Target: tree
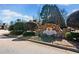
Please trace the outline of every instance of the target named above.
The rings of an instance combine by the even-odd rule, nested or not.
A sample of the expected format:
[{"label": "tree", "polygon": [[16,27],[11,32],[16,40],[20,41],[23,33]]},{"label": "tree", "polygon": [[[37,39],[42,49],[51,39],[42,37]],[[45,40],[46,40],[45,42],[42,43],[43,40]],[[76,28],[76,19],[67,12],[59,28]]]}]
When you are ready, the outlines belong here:
[{"label": "tree", "polygon": [[67,13],[66,9],[62,8],[64,9],[60,9],[61,14],[64,18],[64,19],[68,18],[66,17]]},{"label": "tree", "polygon": [[64,9],[60,9],[61,14],[64,19],[66,25],[67,27],[67,22],[66,24],[67,18],[67,13],[66,9],[62,8]]},{"label": "tree", "polygon": [[44,23],[48,20],[49,12],[50,5],[46,5],[48,4],[44,5],[40,14],[41,19],[43,19],[43,23]]},{"label": "tree", "polygon": [[77,29],[78,28],[79,30],[79,11],[77,11],[73,13],[68,17],[67,22],[67,26],[72,27]]},{"label": "tree", "polygon": [[63,27],[65,27],[65,22],[63,16],[62,16],[60,11],[58,7],[56,6],[58,5],[49,5],[47,4],[43,6],[40,14],[41,19],[43,19],[42,23],[44,24],[45,23],[53,23],[58,25],[62,28]]},{"label": "tree", "polygon": [[10,25],[8,29],[10,31],[14,30],[14,25],[12,20],[10,23]]},{"label": "tree", "polygon": [[14,30],[19,30],[26,31],[26,28],[28,27],[25,27],[26,23],[22,22],[16,22],[14,25]]},{"label": "tree", "polygon": [[38,28],[38,26],[36,22],[27,22],[26,24],[27,30],[33,31]]},{"label": "tree", "polygon": [[13,25],[15,23],[12,21],[11,20],[10,25]]},{"label": "tree", "polygon": [[16,19],[18,20],[14,23],[16,24],[11,24],[13,23],[12,21],[9,27],[9,31],[11,31],[10,34],[16,35],[20,35],[25,31],[27,31],[27,27],[25,26],[26,24],[26,22],[19,21],[22,19]]},{"label": "tree", "polygon": [[15,21],[20,22],[21,22],[21,19],[18,19]]}]

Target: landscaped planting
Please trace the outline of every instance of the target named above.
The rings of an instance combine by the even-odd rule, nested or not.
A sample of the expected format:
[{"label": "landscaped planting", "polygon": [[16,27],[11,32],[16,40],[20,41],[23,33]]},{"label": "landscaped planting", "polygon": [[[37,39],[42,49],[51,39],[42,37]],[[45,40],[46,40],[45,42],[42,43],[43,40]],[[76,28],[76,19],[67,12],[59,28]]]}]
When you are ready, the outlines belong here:
[{"label": "landscaped planting", "polygon": [[35,36],[35,32],[29,32],[25,31],[23,34],[24,37],[29,36]]},{"label": "landscaped planting", "polygon": [[9,33],[12,35],[20,35],[25,31],[21,30],[13,30]]},{"label": "landscaped planting", "polygon": [[65,35],[66,39],[71,41],[75,41],[79,42],[79,33],[69,32],[68,31]]}]

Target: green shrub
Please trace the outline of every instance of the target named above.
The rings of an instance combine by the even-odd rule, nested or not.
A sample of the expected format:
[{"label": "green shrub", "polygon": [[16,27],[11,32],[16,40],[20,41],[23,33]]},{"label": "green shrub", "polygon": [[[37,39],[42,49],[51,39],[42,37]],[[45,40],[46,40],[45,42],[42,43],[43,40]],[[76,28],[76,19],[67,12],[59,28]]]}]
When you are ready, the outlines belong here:
[{"label": "green shrub", "polygon": [[33,31],[38,28],[37,24],[32,22],[27,22],[26,24],[27,30],[29,30]]},{"label": "green shrub", "polygon": [[13,30],[9,33],[12,35],[20,35],[25,31],[21,30]]},{"label": "green shrub", "polygon": [[23,34],[23,36],[35,36],[35,32],[29,32],[25,31]]},{"label": "green shrub", "polygon": [[53,36],[49,35],[48,35],[41,33],[40,32],[38,36],[41,38],[42,41],[47,42],[51,42],[55,41],[55,36],[51,35]]},{"label": "green shrub", "polygon": [[75,41],[79,41],[79,33],[69,32],[68,31],[65,35],[66,39],[68,40]]},{"label": "green shrub", "polygon": [[25,28],[25,23],[23,22],[16,22],[14,25],[14,30],[25,30],[26,26]]},{"label": "green shrub", "polygon": [[10,25],[8,29],[9,31],[14,30],[14,25]]},{"label": "green shrub", "polygon": [[65,32],[65,38],[68,40],[73,41],[72,37],[73,39],[71,32],[67,32],[66,34]]},{"label": "green shrub", "polygon": [[65,38],[67,38],[67,39],[71,37],[72,37],[71,32],[66,32],[65,34]]}]

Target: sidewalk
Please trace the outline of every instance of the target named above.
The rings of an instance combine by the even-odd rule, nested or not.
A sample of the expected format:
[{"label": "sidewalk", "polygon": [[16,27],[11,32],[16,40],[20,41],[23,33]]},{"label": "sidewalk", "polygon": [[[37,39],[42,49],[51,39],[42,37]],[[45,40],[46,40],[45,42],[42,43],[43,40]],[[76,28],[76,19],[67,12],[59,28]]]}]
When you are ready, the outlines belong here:
[{"label": "sidewalk", "polygon": [[[10,43],[13,43],[17,41],[20,41],[20,42],[17,42],[17,44],[21,42],[26,42],[26,39],[27,41],[31,41],[31,42],[40,43],[40,44],[47,45],[47,46],[52,46],[52,47],[61,48],[62,50],[69,50],[69,51],[73,51],[73,52],[79,52],[78,50],[77,51],[75,46],[66,41],[66,40],[63,40],[63,41],[55,41],[55,42],[53,42],[53,44],[51,43],[44,42],[38,39],[38,37],[37,36],[34,36],[29,38],[20,38],[18,40],[16,40],[17,38],[15,39],[14,38],[0,38],[0,39],[2,39],[2,40],[0,40],[0,42],[2,42],[2,41],[7,43],[5,43],[5,47],[4,47],[6,49],[6,44],[8,44],[8,40]],[[3,36],[3,34],[6,34],[6,33],[8,34],[10,32],[5,30],[0,30],[1,33],[0,34],[1,37]],[[6,41],[3,41],[3,39],[5,39]],[[1,43],[1,46],[3,43]],[[23,39],[25,39],[24,41]],[[13,42],[12,40],[14,40]],[[8,51],[6,50],[6,51]],[[28,39],[28,40],[27,40]],[[25,43],[24,43],[25,44]],[[11,45],[11,44],[10,45]],[[13,47],[14,48],[14,47]],[[1,49],[1,48],[0,48]],[[17,52],[16,53],[17,53]]]},{"label": "sidewalk", "polygon": [[7,30],[0,30],[0,35],[7,34],[9,34],[11,32]]},{"label": "sidewalk", "polygon": [[36,40],[39,38],[37,37],[33,36],[35,37],[28,38],[30,39],[24,38],[20,38],[23,39],[33,42],[46,45],[59,48],[71,51],[79,53],[79,49],[75,48],[77,47],[67,41],[63,39],[62,41],[56,41],[52,43],[44,42],[40,40]]}]

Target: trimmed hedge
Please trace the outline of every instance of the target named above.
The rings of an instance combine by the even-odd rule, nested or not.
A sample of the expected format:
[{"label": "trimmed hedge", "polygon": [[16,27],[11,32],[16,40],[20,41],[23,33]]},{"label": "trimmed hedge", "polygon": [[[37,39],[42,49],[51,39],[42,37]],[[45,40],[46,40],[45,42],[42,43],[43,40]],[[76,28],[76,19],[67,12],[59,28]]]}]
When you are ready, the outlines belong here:
[{"label": "trimmed hedge", "polygon": [[25,31],[23,34],[23,36],[35,36],[35,32],[29,32]]},{"label": "trimmed hedge", "polygon": [[20,35],[25,31],[21,30],[13,30],[9,33],[12,35]]}]

